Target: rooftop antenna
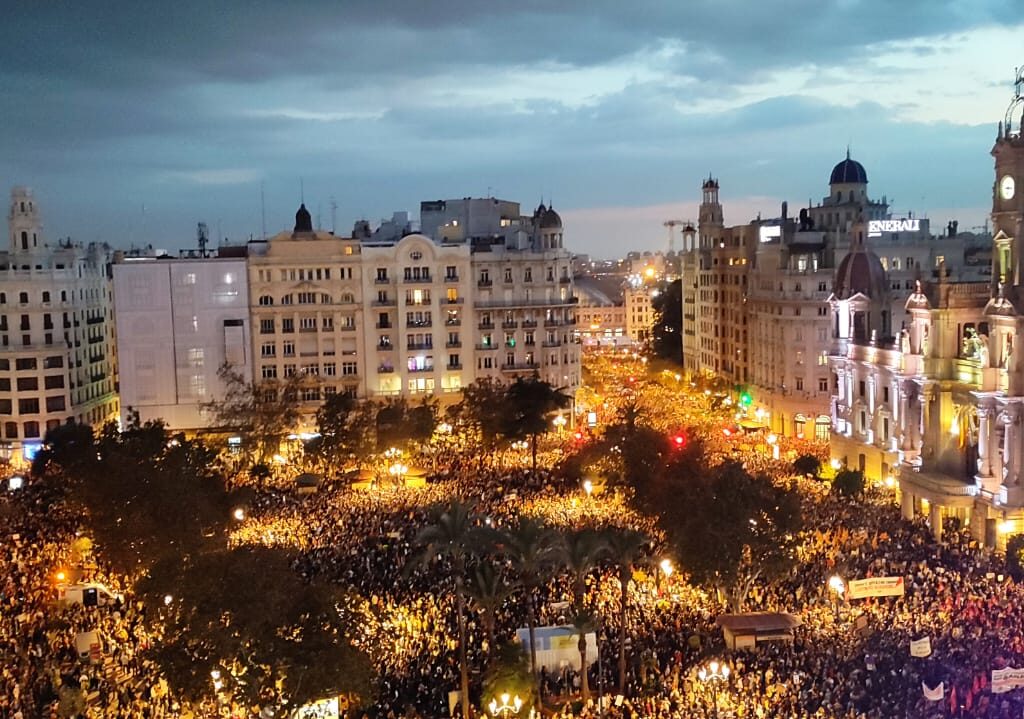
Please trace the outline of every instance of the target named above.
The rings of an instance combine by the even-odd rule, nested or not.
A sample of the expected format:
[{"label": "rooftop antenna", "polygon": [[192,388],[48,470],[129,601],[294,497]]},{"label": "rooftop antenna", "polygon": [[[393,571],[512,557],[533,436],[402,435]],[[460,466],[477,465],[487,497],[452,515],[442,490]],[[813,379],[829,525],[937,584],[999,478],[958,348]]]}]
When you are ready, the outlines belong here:
[{"label": "rooftop antenna", "polygon": [[261,211],[261,235],[263,240],[266,240],[266,224],[265,203],[264,182],[261,180],[260,187]]},{"label": "rooftop antenna", "polygon": [[333,235],[336,231],[336,212],[338,205],[333,195],[330,199],[331,219],[331,232]]}]

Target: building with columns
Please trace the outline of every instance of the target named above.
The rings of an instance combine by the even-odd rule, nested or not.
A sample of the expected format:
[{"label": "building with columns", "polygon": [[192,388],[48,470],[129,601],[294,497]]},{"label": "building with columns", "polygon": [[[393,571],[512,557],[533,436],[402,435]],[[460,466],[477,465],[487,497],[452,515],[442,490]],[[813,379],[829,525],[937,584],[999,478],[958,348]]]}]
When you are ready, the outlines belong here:
[{"label": "building with columns", "polygon": [[[999,128],[992,151],[995,167],[992,197],[993,250],[990,280],[954,281],[946,267],[938,267],[932,277],[919,278],[904,306],[908,322],[888,338],[886,305],[874,278],[882,270],[880,257],[867,248],[854,248],[860,254],[857,286],[837,285],[831,304],[834,327],[834,353],[829,361],[836,377],[833,405],[832,456],[849,466],[862,469],[871,480],[897,475],[902,511],[907,519],[922,513],[928,517],[935,537],[941,539],[944,519],[955,517],[968,525],[973,535],[988,546],[1004,547],[1007,536],[1024,532],[1024,365],[1016,348],[1024,323],[1024,279],[1020,271],[1024,200],[1015,185],[1024,181],[1023,74],[1017,76],[1017,91]],[[865,272],[872,277],[868,291],[861,291]]]},{"label": "building with columns", "polygon": [[0,458],[18,461],[30,458],[48,429],[72,421],[98,426],[118,417],[117,383],[109,274],[110,250],[105,245],[91,244],[85,246],[65,240],[50,246],[43,234],[41,212],[32,191],[18,186],[12,190],[8,216],[9,243],[0,253]]}]

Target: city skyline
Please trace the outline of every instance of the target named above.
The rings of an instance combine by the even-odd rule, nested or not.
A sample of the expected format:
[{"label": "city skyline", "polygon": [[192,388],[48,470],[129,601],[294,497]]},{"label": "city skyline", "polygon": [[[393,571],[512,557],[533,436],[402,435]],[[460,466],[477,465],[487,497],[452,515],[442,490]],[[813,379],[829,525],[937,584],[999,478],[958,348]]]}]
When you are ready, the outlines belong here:
[{"label": "city skyline", "polygon": [[192,4],[140,9],[130,4],[102,13],[56,5],[19,7],[20,18],[0,29],[0,109],[8,120],[8,147],[0,166],[6,185],[32,185],[41,204],[47,237],[176,248],[191,244],[196,222],[206,221],[213,235],[240,241],[261,233],[261,186],[268,235],[288,226],[302,195],[319,225],[330,230],[334,198],[338,234],[348,234],[355,219],[377,220],[401,209],[416,215],[420,200],[493,194],[531,207],[543,197],[563,214],[568,248],[602,257],[668,247],[664,219],[696,219],[700,180],[710,172],[720,178],[727,224],[775,215],[783,199],[795,210],[825,195],[828,173],[849,147],[869,173],[871,197],[889,196],[894,212],[930,216],[936,228],[955,218],[965,230],[985,222],[991,198],[991,143],[1011,93],[1020,29],[1010,3],[899,5],[842,0],[822,6],[790,1],[752,9],[741,3],[698,3],[682,8],[640,3],[624,13],[617,5],[520,3],[513,11],[454,2],[423,8],[419,4],[303,3],[280,8]]}]

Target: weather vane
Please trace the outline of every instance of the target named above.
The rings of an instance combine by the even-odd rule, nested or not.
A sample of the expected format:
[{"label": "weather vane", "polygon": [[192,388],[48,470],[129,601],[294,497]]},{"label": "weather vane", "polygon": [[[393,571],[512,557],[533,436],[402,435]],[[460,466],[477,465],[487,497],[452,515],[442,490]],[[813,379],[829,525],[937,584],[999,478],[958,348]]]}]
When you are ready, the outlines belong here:
[{"label": "weather vane", "polygon": [[[1015,109],[1024,105],[1024,66],[1015,68],[1015,89],[1014,96],[1006,112],[1004,124],[1006,135],[1010,136]],[[1024,123],[1024,116],[1022,116],[1022,123]],[[1019,134],[1024,135],[1024,130]]]}]

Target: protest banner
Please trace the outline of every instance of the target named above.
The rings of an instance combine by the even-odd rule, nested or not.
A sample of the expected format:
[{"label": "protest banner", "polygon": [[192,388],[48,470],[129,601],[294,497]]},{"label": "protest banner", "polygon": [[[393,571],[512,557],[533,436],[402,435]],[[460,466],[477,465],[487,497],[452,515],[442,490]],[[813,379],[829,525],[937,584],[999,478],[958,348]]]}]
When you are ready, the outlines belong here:
[{"label": "protest banner", "polygon": [[1007,692],[1024,685],[1024,669],[1020,669],[1008,667],[1004,669],[992,670],[991,692],[995,694]]},{"label": "protest banner", "polygon": [[847,600],[873,597],[903,596],[905,592],[904,577],[875,577],[864,579],[852,580],[848,583]]},{"label": "protest banner", "polygon": [[910,642],[910,655],[914,657],[926,657],[930,655],[932,651],[930,643],[930,637],[927,636],[918,640],[914,640]]},{"label": "protest banner", "polygon": [[924,697],[929,701],[941,701],[944,697],[944,682],[940,682],[936,688],[930,688],[922,681],[922,686]]}]

